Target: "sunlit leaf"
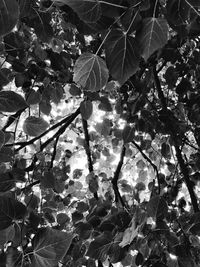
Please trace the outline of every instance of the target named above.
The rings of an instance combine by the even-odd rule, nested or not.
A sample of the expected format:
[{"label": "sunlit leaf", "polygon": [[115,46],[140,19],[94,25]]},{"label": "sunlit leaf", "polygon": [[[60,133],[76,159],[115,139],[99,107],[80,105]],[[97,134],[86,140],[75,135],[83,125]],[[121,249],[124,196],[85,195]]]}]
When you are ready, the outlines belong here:
[{"label": "sunlit leaf", "polygon": [[98,91],[103,88],[106,84],[108,79],[108,70],[105,63],[103,59],[96,55],[91,53],[83,53],[78,59],[75,64],[74,69],[74,78],[73,76],[74,82],[75,82],[80,85],[86,90],[93,91]]},{"label": "sunlit leaf", "polygon": [[54,0],[54,2],[60,2],[69,6],[77,13],[80,18],[81,19],[86,22],[94,22],[98,20],[100,18],[101,14],[101,8],[100,4],[98,0]]},{"label": "sunlit leaf", "polygon": [[115,79],[116,80],[121,84],[122,84],[129,79],[128,78],[134,74],[138,69],[140,57],[140,49],[134,37],[125,32],[124,32],[120,29],[114,29],[109,33],[105,43],[106,55],[106,61],[110,72],[114,80]]},{"label": "sunlit leaf", "polygon": [[143,25],[137,37],[138,40],[141,48],[142,54],[143,57],[145,61],[157,50],[161,48],[167,43],[168,39],[168,31],[169,31],[167,22],[165,19],[161,18],[156,18],[153,17],[149,18],[145,18],[143,21]]},{"label": "sunlit leaf", "polygon": [[14,27],[17,23],[17,21],[19,17],[19,8],[18,4],[16,0],[0,0],[0,36],[2,36],[10,32]]},{"label": "sunlit leaf", "polygon": [[57,264],[64,256],[68,250],[71,244],[73,236],[73,234],[69,233],[63,232],[49,228],[42,228],[44,229],[39,229],[34,238],[32,242],[33,246],[33,251],[31,267],[51,267]]},{"label": "sunlit leaf", "polygon": [[22,96],[12,91],[1,91],[0,94],[0,112],[16,112],[23,109],[27,107],[27,104]]},{"label": "sunlit leaf", "polygon": [[31,116],[25,120],[23,125],[23,129],[26,134],[30,136],[37,136],[44,132],[48,127],[49,126],[48,122],[43,119],[44,118]]}]

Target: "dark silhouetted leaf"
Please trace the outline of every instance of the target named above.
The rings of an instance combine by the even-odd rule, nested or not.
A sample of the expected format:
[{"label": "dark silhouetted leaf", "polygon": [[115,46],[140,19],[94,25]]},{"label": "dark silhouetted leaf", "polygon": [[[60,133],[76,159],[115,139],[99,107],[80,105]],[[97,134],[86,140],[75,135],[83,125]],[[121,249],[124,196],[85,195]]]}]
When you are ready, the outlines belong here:
[{"label": "dark silhouetted leaf", "polygon": [[99,105],[98,106],[99,109],[107,112],[111,112],[112,110],[112,106],[108,98],[104,97],[101,97],[100,100],[101,101]]},{"label": "dark silhouetted leaf", "polygon": [[23,129],[26,134],[30,136],[37,136],[44,132],[48,127],[49,126],[48,122],[43,119],[44,118],[31,116],[25,120],[23,125]]},{"label": "dark silhouetted leaf", "polygon": [[9,227],[5,229],[0,231],[0,248],[1,250],[8,241],[13,241],[13,239],[15,235],[15,230],[13,225],[9,226]]},{"label": "dark silhouetted leaf", "polygon": [[8,162],[12,161],[13,157],[14,154],[12,149],[8,147],[2,147],[0,150],[0,162]]},{"label": "dark silhouetted leaf", "polygon": [[147,212],[149,216],[155,219],[161,217],[165,217],[167,214],[168,210],[168,206],[166,202],[163,197],[158,196],[154,196],[156,197],[151,198],[147,205]]},{"label": "dark silhouetted leaf", "polygon": [[85,21],[86,22],[95,22],[100,18],[101,14],[101,8],[100,4],[98,0],[54,0],[54,2],[61,2],[69,6],[77,13],[81,20]]},{"label": "dark silhouetted leaf", "polygon": [[16,112],[23,109],[27,107],[27,104],[22,96],[12,91],[1,91],[0,94],[0,111],[3,112]]},{"label": "dark silhouetted leaf", "polygon": [[132,127],[128,125],[123,129],[122,135],[124,143],[128,143],[132,141],[133,141],[133,139],[135,135],[135,128]]},{"label": "dark silhouetted leaf", "polygon": [[142,55],[145,61],[157,50],[161,48],[167,43],[168,39],[168,25],[166,20],[162,18],[155,18],[151,17],[153,18],[147,18],[143,20],[143,24],[142,28],[137,37],[138,41],[139,41],[142,52]]},{"label": "dark silhouetted leaf", "polygon": [[31,267],[51,267],[56,265],[64,256],[68,250],[71,244],[73,237],[74,236],[70,233],[63,232],[49,228],[42,228],[44,229],[39,229],[32,241],[33,249],[32,260]]},{"label": "dark silhouetted leaf", "polygon": [[6,173],[1,173],[0,176],[0,192],[5,192],[11,189],[15,186],[15,182],[14,178],[11,174],[10,172],[4,172]]},{"label": "dark silhouetted leaf", "polygon": [[139,266],[143,264],[144,259],[143,255],[139,252],[136,257],[135,260],[136,265]]},{"label": "dark silhouetted leaf", "polygon": [[83,53],[78,59],[75,64],[74,69],[74,78],[73,78],[76,83],[82,86],[85,90],[94,91],[98,91],[103,88],[106,84],[108,79],[108,70],[105,63],[103,59],[96,55],[91,53]]},{"label": "dark silhouetted leaf", "polygon": [[83,119],[88,120],[92,114],[93,110],[93,105],[91,101],[90,100],[86,100],[82,102],[81,101],[80,107],[80,111],[83,118]]},{"label": "dark silhouetted leaf", "polygon": [[104,233],[95,238],[95,240],[91,242],[88,250],[86,255],[94,259],[98,259],[102,261],[105,261],[106,256],[107,258],[107,253],[110,246],[111,241],[112,241],[111,237]]},{"label": "dark silhouetted leaf", "polygon": [[1,9],[0,15],[1,13],[0,20],[0,36],[6,35],[8,33],[12,30],[17,23],[17,21],[19,17],[19,7],[16,1],[17,0],[0,0],[0,11]]},{"label": "dark silhouetted leaf", "polygon": [[140,54],[139,47],[134,38],[130,35],[128,33],[124,32],[120,29],[114,29],[109,33],[105,43],[106,55],[106,61],[110,72],[113,78],[116,80],[121,84],[122,84],[129,79],[128,78],[134,74],[138,69],[140,57]]},{"label": "dark silhouetted leaf", "polygon": [[8,227],[12,224],[13,220],[16,220],[23,219],[26,213],[26,207],[20,202],[14,199],[3,196],[0,196],[0,230],[6,229]]}]

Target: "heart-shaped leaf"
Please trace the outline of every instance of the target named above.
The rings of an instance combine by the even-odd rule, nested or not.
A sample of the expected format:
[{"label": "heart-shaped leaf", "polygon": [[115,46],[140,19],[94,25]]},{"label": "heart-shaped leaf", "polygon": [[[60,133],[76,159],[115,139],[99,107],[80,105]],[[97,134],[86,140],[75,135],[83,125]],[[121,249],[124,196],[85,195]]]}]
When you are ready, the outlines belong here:
[{"label": "heart-shaped leaf", "polygon": [[23,109],[27,107],[27,104],[22,96],[12,91],[1,91],[0,94],[0,112],[16,112]]},{"label": "heart-shaped leaf", "polygon": [[86,22],[90,22],[94,23],[95,22],[100,18],[101,14],[101,8],[100,4],[98,0],[54,0],[54,2],[60,2],[69,6],[70,7],[78,14],[79,18]]},{"label": "heart-shaped leaf", "polygon": [[31,116],[25,120],[23,125],[23,129],[26,134],[30,136],[38,136],[42,133],[47,129],[49,125],[48,122],[43,119],[44,118]]},{"label": "heart-shaped leaf", "polygon": [[129,79],[128,78],[134,74],[138,69],[139,64],[140,56],[138,45],[133,37],[127,33],[122,31],[121,29],[113,29],[109,34],[107,38],[105,43],[106,55],[106,59],[109,70],[113,78],[115,79],[121,84],[122,84]]},{"label": "heart-shaped leaf", "polygon": [[17,0],[0,0],[0,15],[1,13],[0,20],[0,36],[6,35],[8,33],[13,29],[17,22],[19,15],[19,7],[17,2],[15,1]]},{"label": "heart-shaped leaf", "polygon": [[26,207],[20,202],[14,199],[4,196],[0,196],[0,230],[6,229],[8,227],[12,224],[13,220],[23,219],[26,213]]},{"label": "heart-shaped leaf", "polygon": [[107,67],[103,59],[96,55],[91,53],[83,53],[78,59],[75,64],[74,69],[74,78],[73,78],[76,83],[82,86],[85,90],[94,91],[98,91],[103,88],[106,84],[109,76]]},{"label": "heart-shaped leaf", "polygon": [[39,229],[32,242],[33,244],[33,251],[31,267],[49,267],[56,266],[58,262],[62,259],[68,250],[71,244],[73,238],[73,234],[69,233],[63,232],[49,228],[41,228],[43,229]]},{"label": "heart-shaped leaf", "polygon": [[137,37],[138,40],[142,51],[142,55],[145,61],[157,50],[161,48],[167,43],[168,39],[168,24],[166,20],[162,18],[158,18],[150,17],[152,18],[147,18],[143,20],[143,24],[142,28]]}]

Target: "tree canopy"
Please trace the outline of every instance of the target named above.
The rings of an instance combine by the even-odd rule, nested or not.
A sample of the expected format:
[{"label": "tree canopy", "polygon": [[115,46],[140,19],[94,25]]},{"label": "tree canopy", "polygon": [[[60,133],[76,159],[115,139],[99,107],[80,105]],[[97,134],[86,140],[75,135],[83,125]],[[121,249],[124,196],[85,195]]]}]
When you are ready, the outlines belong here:
[{"label": "tree canopy", "polygon": [[200,0],[9,0],[0,0],[0,169],[0,267],[113,267],[117,266],[168,267],[200,267],[200,208],[199,204],[200,188]]}]

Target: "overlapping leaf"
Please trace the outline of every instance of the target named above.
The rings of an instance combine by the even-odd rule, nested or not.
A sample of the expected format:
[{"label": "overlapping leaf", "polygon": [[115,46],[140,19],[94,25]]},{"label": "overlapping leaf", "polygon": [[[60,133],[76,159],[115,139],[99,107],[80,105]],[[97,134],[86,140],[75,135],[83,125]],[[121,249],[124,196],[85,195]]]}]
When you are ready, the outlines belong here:
[{"label": "overlapping leaf", "polygon": [[16,1],[17,0],[0,0],[0,36],[2,36],[8,33],[13,29],[17,22],[19,15],[19,7]]},{"label": "overlapping leaf", "polygon": [[113,78],[117,80],[120,84],[122,84],[131,76],[138,70],[138,68],[140,57],[140,53],[138,44],[132,36],[124,32],[120,29],[113,29],[109,34],[105,43],[106,55],[106,59],[109,70]]},{"label": "overlapping leaf", "polygon": [[78,59],[75,64],[74,71],[74,76],[73,78],[76,83],[82,86],[85,90],[94,91],[98,91],[103,88],[106,84],[108,79],[109,73],[108,75],[108,70],[105,63],[103,59],[96,55],[91,53],[83,53]]},{"label": "overlapping leaf", "polygon": [[16,112],[27,107],[27,104],[22,96],[12,91],[1,91],[0,94],[0,112]]},{"label": "overlapping leaf", "polygon": [[70,246],[72,241],[73,235],[74,234],[63,232],[49,228],[45,228],[43,229],[39,229],[33,240],[33,254],[31,267],[50,267],[54,266],[63,258]]},{"label": "overlapping leaf", "polygon": [[44,118],[31,116],[25,120],[23,125],[23,129],[26,134],[30,136],[37,136],[44,132],[48,127],[49,126],[48,122],[43,119]]},{"label": "overlapping leaf", "polygon": [[86,22],[92,22],[92,23],[96,21],[100,18],[101,14],[101,8],[100,4],[98,0],[54,0],[54,2],[62,2],[62,3],[67,5],[70,7],[78,14],[79,18]]},{"label": "overlapping leaf", "polygon": [[143,25],[141,30],[137,37],[138,41],[139,41],[142,52],[142,55],[145,61],[157,50],[161,48],[167,43],[168,39],[168,25],[166,20],[162,18],[156,18],[150,17],[152,18],[147,18],[143,20]]}]

